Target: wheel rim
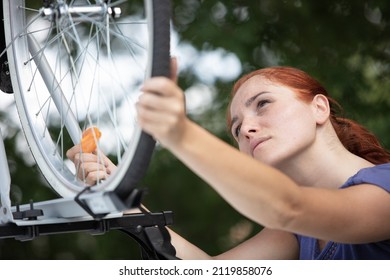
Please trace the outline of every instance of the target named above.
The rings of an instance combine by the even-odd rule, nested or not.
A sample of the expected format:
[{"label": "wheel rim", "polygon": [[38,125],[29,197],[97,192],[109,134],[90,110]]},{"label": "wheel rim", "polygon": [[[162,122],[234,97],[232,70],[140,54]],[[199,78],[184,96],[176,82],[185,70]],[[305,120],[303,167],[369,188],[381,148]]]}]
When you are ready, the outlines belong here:
[{"label": "wheel rim", "polygon": [[[76,178],[76,169],[66,158],[66,150],[81,140],[81,130],[91,126],[96,126],[103,132],[97,148],[108,154],[118,166],[116,172],[106,180],[99,181],[94,190],[113,190],[121,181],[132,159],[141,135],[141,131],[136,122],[135,103],[139,94],[139,87],[145,77],[149,76],[150,54],[148,43],[150,30],[147,23],[150,19],[142,18],[144,6],[143,0],[138,3],[123,1],[117,1],[110,6],[99,2],[92,5],[85,1],[52,1],[54,5],[50,7],[28,7],[29,1],[10,0],[8,4],[10,30],[5,33],[9,41],[14,41],[9,51],[12,81],[15,86],[15,97],[23,128],[34,156],[43,174],[57,193],[64,197],[74,196],[85,188],[85,183]],[[115,19],[112,11],[115,6],[121,8],[122,14]],[[50,92],[59,97],[56,102]],[[125,11],[138,11],[127,15]],[[41,75],[39,71],[46,73],[48,77]],[[70,117],[70,112],[74,112],[74,117]],[[117,16],[120,10],[114,10]]]}]

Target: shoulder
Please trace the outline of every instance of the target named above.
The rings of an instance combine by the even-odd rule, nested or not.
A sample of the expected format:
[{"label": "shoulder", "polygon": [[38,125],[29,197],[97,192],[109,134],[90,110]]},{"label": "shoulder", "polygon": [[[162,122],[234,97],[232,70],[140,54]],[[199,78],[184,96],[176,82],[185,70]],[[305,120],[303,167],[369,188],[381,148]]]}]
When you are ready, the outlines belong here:
[{"label": "shoulder", "polygon": [[382,164],[367,168],[362,169],[357,173],[353,176],[348,179],[346,183],[340,187],[342,189],[357,185],[366,184],[370,184],[378,186],[386,191],[390,192],[390,163],[385,163],[387,164]]}]

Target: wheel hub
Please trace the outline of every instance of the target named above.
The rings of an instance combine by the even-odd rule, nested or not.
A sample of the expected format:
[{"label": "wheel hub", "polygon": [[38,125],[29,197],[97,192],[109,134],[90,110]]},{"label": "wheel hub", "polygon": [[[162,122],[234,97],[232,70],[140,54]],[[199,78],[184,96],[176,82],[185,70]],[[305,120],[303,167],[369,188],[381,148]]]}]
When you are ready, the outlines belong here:
[{"label": "wheel hub", "polygon": [[116,18],[120,17],[122,12],[120,7],[111,7],[106,3],[102,1],[95,1],[98,3],[94,5],[84,5],[70,6],[63,1],[58,1],[40,9],[42,17],[50,21],[57,21],[63,18],[70,18],[74,22],[88,22],[92,20],[95,21],[102,21],[108,16]]}]

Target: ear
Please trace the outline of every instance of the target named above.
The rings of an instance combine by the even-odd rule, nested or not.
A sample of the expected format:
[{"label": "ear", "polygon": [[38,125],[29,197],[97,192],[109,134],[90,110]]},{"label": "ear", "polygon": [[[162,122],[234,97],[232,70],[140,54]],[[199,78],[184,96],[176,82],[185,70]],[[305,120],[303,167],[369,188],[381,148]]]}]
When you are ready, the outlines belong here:
[{"label": "ear", "polygon": [[329,119],[330,111],[330,106],[327,97],[321,94],[317,94],[313,99],[312,102],[312,106],[314,111],[314,115],[318,124],[323,124]]}]

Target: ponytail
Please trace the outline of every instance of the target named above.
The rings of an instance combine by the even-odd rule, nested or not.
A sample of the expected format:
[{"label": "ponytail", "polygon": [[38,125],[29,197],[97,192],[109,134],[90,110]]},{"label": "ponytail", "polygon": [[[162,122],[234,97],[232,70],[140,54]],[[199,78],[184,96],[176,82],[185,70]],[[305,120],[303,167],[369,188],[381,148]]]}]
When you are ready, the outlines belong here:
[{"label": "ponytail", "polygon": [[330,106],[330,119],[333,127],[338,137],[346,149],[352,153],[361,157],[369,161],[374,164],[390,163],[390,154],[380,143],[377,137],[366,128],[365,127],[350,119],[341,117],[342,108],[338,102],[329,96],[327,96]]},{"label": "ponytail", "polygon": [[376,136],[369,131],[361,125],[349,119],[344,118],[340,117],[332,116],[331,119],[332,124],[338,136],[338,137],[345,147],[347,149],[352,153],[361,157],[369,161],[374,164],[379,164],[386,163],[390,162],[390,153],[383,148],[380,143]]}]

